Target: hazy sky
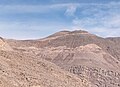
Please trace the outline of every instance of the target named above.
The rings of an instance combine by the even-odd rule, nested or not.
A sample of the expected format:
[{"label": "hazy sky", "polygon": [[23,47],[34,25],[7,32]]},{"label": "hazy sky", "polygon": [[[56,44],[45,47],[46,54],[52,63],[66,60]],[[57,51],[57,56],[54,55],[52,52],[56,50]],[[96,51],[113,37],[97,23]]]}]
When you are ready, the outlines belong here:
[{"label": "hazy sky", "polygon": [[0,0],[0,36],[7,38],[25,39],[32,38],[39,38],[44,37],[53,33],[56,32],[63,30],[74,30],[79,29],[86,30],[92,33],[96,34],[100,36],[106,37],[113,36],[119,36],[120,38],[120,0]]}]

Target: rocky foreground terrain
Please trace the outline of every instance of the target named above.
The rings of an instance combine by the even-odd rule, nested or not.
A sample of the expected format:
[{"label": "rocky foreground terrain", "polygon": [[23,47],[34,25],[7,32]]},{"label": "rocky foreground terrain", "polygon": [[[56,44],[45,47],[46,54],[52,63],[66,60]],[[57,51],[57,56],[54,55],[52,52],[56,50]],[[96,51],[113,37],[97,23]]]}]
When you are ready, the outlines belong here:
[{"label": "rocky foreground terrain", "polygon": [[120,39],[119,37],[113,38],[105,38],[99,37],[88,32],[79,30],[80,31],[61,31],[42,39],[32,40],[22,40],[2,39],[1,37],[0,44],[0,59],[1,57],[0,64],[0,87],[120,87],[120,47],[119,42],[120,44]]},{"label": "rocky foreground terrain", "polygon": [[91,87],[90,82],[85,79],[81,79],[77,77],[77,76],[66,71],[64,71],[54,64],[47,61],[41,58],[36,58],[35,55],[31,55],[30,53],[26,53],[17,51],[11,48],[4,39],[0,38],[0,87]]}]

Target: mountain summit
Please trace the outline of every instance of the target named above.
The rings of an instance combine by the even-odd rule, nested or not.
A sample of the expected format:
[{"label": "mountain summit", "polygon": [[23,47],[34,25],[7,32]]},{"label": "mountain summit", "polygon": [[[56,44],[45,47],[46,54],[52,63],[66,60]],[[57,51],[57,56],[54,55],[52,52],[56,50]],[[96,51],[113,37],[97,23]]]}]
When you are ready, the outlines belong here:
[{"label": "mountain summit", "polygon": [[73,31],[61,31],[49,36],[49,37],[53,37],[65,35],[76,34],[88,34],[88,32],[83,30],[77,30]]}]

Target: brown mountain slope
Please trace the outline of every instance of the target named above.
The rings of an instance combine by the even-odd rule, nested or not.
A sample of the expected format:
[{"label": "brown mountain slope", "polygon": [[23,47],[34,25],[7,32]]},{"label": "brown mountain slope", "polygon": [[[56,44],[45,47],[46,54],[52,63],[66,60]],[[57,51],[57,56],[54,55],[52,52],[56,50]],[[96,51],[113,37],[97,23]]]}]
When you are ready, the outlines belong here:
[{"label": "brown mountain slope", "polygon": [[[31,55],[36,55],[36,58],[43,58],[52,62],[66,70],[68,70],[68,71],[78,75],[78,77],[83,78],[84,78],[91,81],[93,87],[120,87],[120,48],[118,40],[98,37],[98,36],[91,34],[85,31],[71,31],[73,32],[67,31],[63,31],[54,34],[46,38],[38,40],[26,41],[8,41],[9,43],[15,50],[23,52],[33,54]],[[12,44],[14,43],[15,45]]]},{"label": "brown mountain slope", "polygon": [[35,57],[38,58],[43,58],[52,62],[64,69],[68,71],[78,75],[79,77],[84,79],[84,78],[90,81],[93,83],[92,87],[96,86],[101,87],[107,86],[112,87],[119,87],[120,75],[120,62],[115,58],[109,54],[104,51],[103,49],[98,46],[94,44],[89,44],[87,45],[74,48],[70,48],[63,46],[55,47],[37,48],[20,48],[18,49],[22,50],[20,49],[25,50],[21,52],[29,53],[37,56]]},{"label": "brown mountain slope", "polygon": [[21,52],[0,51],[0,87],[91,87],[88,81],[84,79],[80,79],[76,77],[77,76],[71,74],[67,72],[62,70],[54,64],[51,63],[45,60],[39,59],[37,59],[31,55],[20,53]]},{"label": "brown mountain slope", "polygon": [[[12,40],[8,40],[8,42],[13,48],[14,46],[17,47],[15,46],[20,47],[18,46],[27,47],[25,46],[29,47],[33,46],[38,48],[45,47],[51,47],[66,46],[72,48],[73,48],[86,45],[89,44],[95,44],[102,48],[104,51],[110,54],[116,58],[116,59],[120,61],[120,47],[118,43],[120,43],[117,40],[119,39],[113,41],[111,39],[98,37],[98,36],[91,34],[85,31],[81,31],[81,30],[79,31],[64,31],[58,32],[50,36],[49,36],[46,38],[38,40],[28,40],[20,41]],[[115,41],[116,41],[118,42],[116,43]]]},{"label": "brown mountain slope", "polygon": [[41,45],[40,43],[40,45],[38,43],[38,47],[46,46],[48,47],[52,46],[50,47],[66,46],[72,48],[73,48],[89,44],[95,44],[99,46],[105,51],[109,53],[113,56],[120,61],[120,48],[119,44],[118,44],[120,40],[117,38],[116,37],[116,41],[114,37],[114,41],[104,38],[99,37],[84,31],[83,32],[81,31],[74,31],[70,32],[66,34],[60,36],[59,34],[59,37],[49,38],[47,38],[43,40],[44,44],[44,45],[42,44],[42,46]]}]

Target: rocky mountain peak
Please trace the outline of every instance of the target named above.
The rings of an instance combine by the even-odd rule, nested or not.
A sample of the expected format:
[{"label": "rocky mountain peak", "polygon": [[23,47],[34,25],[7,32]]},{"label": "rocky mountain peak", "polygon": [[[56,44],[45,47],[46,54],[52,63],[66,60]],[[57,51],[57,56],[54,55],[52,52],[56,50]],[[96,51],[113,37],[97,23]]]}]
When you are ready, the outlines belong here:
[{"label": "rocky mountain peak", "polygon": [[65,34],[69,35],[74,34],[90,34],[90,33],[84,30],[76,30],[72,31],[61,31],[56,34]]},{"label": "rocky mountain peak", "polygon": [[80,34],[85,33],[89,33],[87,31],[81,30],[74,30],[76,31],[71,31],[70,34],[75,33],[73,34],[78,34],[79,33]]}]

